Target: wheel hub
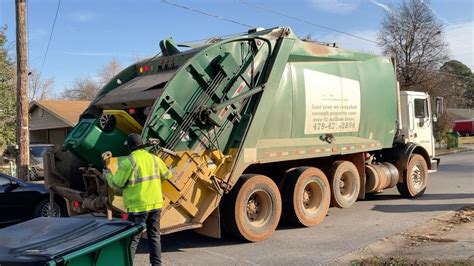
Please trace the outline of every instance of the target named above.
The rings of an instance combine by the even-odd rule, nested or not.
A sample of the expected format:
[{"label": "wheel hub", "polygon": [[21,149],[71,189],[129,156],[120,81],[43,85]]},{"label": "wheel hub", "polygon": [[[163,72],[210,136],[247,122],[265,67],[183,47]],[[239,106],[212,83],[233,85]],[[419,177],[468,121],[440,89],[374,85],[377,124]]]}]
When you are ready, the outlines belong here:
[{"label": "wheel hub", "polygon": [[301,195],[301,203],[303,208],[305,212],[310,213],[314,213],[318,211],[321,204],[323,200],[323,192],[321,188],[317,182],[311,181],[307,183],[306,183]]},{"label": "wheel hub", "polygon": [[308,189],[306,189],[308,188],[304,189],[303,196],[303,204],[307,207],[308,207],[311,201],[312,196],[312,192]]},{"label": "wheel hub", "polygon": [[413,167],[412,174],[413,186],[418,189],[419,188],[422,186],[423,182],[422,171],[417,164]]},{"label": "wheel hub", "polygon": [[245,206],[246,215],[248,220],[252,225],[257,227],[262,226],[271,218],[272,208],[272,203],[270,195],[266,191],[258,190],[254,192],[248,199]]},{"label": "wheel hub", "polygon": [[247,214],[250,220],[253,221],[255,220],[257,215],[259,211],[259,207],[260,203],[254,198],[250,198],[247,204]]},{"label": "wheel hub", "polygon": [[345,181],[343,177],[341,177],[341,179],[339,181],[339,188],[341,192],[341,194],[345,194]]},{"label": "wheel hub", "polygon": [[342,197],[350,199],[354,196],[355,187],[355,183],[354,179],[357,178],[349,171],[345,171],[341,176],[339,180],[339,192]]}]

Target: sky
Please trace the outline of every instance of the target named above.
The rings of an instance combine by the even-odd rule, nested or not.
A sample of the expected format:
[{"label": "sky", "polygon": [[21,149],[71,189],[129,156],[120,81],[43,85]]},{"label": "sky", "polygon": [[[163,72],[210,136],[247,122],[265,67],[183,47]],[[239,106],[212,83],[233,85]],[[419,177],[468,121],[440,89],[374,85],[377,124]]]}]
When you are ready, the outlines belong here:
[{"label": "sky", "polygon": [[[376,40],[385,11],[396,6],[399,0],[218,0],[168,0],[168,2],[187,7],[187,9],[168,4],[163,0],[121,1],[103,0],[99,1],[87,0],[61,0],[56,23],[51,37],[51,32],[59,0],[28,0],[28,14],[29,64],[31,69],[40,70],[43,64],[42,78],[55,78],[54,90],[57,94],[79,78],[97,78],[97,74],[105,64],[114,58],[124,67],[133,63],[136,59],[154,55],[159,52],[159,41],[165,38],[172,37],[178,43],[207,39],[214,36],[222,36],[246,32],[250,26],[268,28],[279,26],[290,26],[298,36],[306,36],[310,34],[316,41],[335,43],[344,48],[378,54],[382,51],[375,43],[356,38],[334,31],[315,26],[317,24],[371,40]],[[450,57],[462,62],[472,69],[474,68],[474,13],[473,0],[432,0],[430,5],[433,13],[439,21],[445,25],[444,35],[450,47]],[[7,25],[7,47],[11,48],[10,55],[15,58],[15,8],[13,0],[0,0],[0,25]],[[51,40],[47,57],[45,54],[50,36]],[[274,13],[257,7],[265,7],[281,14]],[[190,9],[198,10],[210,15],[191,11]]]}]

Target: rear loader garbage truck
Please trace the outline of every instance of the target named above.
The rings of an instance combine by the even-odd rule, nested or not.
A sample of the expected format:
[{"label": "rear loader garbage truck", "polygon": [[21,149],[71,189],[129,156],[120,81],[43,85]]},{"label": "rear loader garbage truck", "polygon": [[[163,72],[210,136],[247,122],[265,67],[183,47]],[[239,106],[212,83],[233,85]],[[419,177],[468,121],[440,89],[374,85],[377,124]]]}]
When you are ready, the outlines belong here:
[{"label": "rear loader garbage truck", "polygon": [[235,236],[251,241],[259,241],[270,237],[282,218],[298,226],[314,226],[322,222],[330,206],[349,208],[356,200],[395,186],[403,196],[410,198],[421,196],[428,186],[428,173],[437,169],[440,160],[434,158],[433,122],[441,109],[439,105],[432,113],[429,95],[419,92],[399,91],[393,62],[390,58],[345,50],[333,46],[302,41],[289,28],[279,27],[271,29],[257,29],[225,39],[213,38],[203,44],[178,45],[170,38],[160,42],[161,53],[126,68],[103,87],[64,142],[64,150],[45,155],[46,181],[52,191],[66,198],[70,215],[88,212],[108,212],[118,216],[125,211],[120,193],[109,189],[102,178],[103,154],[109,154],[108,167],[115,172],[119,160],[129,153],[124,143],[129,133],[140,133],[150,151],[160,156],[173,173],[172,179],[162,182],[164,198],[161,220],[162,234],[191,229],[209,236],[220,237],[222,227]]}]

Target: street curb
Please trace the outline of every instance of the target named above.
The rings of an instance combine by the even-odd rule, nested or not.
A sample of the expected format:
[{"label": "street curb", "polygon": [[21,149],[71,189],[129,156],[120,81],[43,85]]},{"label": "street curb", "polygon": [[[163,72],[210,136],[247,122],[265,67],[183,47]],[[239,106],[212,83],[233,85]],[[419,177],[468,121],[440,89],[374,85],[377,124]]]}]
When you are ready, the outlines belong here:
[{"label": "street curb", "polygon": [[463,148],[459,148],[455,150],[450,150],[452,151],[447,150],[440,152],[436,152],[436,156],[441,156],[446,155],[459,153],[466,152],[474,150],[474,149],[465,147],[461,147]]}]

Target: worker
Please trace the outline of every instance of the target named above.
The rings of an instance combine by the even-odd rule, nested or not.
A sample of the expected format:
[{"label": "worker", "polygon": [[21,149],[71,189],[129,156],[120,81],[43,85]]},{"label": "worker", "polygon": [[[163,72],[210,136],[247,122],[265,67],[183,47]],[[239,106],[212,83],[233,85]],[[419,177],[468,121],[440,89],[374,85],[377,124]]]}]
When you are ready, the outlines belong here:
[{"label": "worker", "polygon": [[[169,179],[172,175],[162,160],[158,157],[146,151],[140,135],[133,133],[128,136],[126,144],[131,153],[128,157],[123,157],[119,162],[117,171],[113,174],[107,169],[105,175],[108,183],[112,188],[123,190],[124,204],[127,211],[127,220],[137,224],[145,223],[148,237],[150,257],[150,263],[153,265],[161,265],[160,218],[163,199],[161,185],[161,179]],[[140,233],[132,238],[130,249],[133,260],[140,238]]]}]

